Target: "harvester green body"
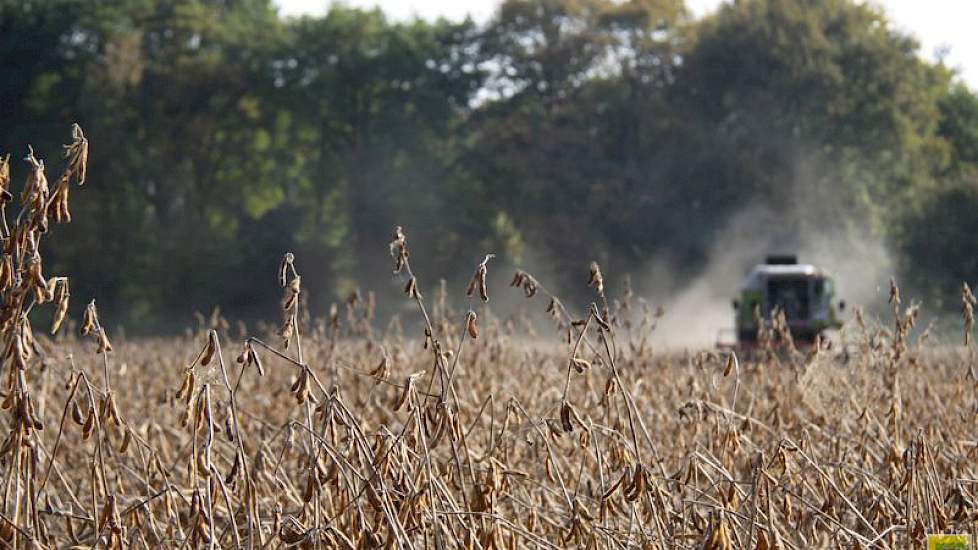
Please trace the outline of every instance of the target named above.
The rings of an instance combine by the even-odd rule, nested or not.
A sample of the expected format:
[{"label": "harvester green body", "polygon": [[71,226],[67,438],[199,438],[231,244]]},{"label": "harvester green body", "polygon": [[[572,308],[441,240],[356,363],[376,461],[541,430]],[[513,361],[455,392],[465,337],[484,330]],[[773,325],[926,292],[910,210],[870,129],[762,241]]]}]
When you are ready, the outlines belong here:
[{"label": "harvester green body", "polygon": [[754,267],[743,283],[739,298],[734,300],[736,332],[738,343],[743,346],[750,346],[756,343],[758,336],[758,311],[761,321],[769,325],[775,312],[783,311],[794,340],[801,342],[811,342],[825,331],[839,327],[838,310],[845,308],[844,302],[835,303],[836,288],[834,280],[828,272],[811,264],[800,264],[794,256],[769,256],[765,262]]}]

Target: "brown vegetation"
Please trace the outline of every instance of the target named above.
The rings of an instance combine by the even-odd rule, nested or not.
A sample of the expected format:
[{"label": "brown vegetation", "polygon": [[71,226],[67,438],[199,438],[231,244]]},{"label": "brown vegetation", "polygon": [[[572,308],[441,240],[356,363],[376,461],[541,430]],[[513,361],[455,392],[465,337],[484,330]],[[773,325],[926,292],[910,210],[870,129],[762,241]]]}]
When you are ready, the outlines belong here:
[{"label": "brown vegetation", "polygon": [[[80,340],[73,334],[35,338],[30,317],[36,304],[55,303],[55,333],[68,308],[68,279],[43,276],[40,247],[50,220],[67,222],[67,185],[84,179],[87,142],[76,128],[64,174],[49,195],[43,163],[30,154],[32,169],[15,222],[5,228],[1,268],[5,439],[0,453],[3,496],[0,542],[5,547],[81,547],[526,548],[888,548],[918,545],[926,532],[972,531],[976,519],[974,418],[977,394],[972,350],[928,349],[913,334],[917,308],[901,308],[898,288],[893,284],[894,330],[872,325],[859,314],[837,342],[796,350],[787,330],[773,330],[749,359],[726,352],[656,354],[647,340],[661,314],[628,292],[609,298],[599,265],[589,267],[596,303],[575,315],[529,273],[518,271],[511,284],[552,315],[556,333],[548,344],[530,345],[518,322],[496,319],[484,305],[496,290],[486,283],[490,255],[475,270],[465,311],[452,311],[444,292],[431,306],[411,265],[407,234],[397,227],[389,251],[422,323],[416,335],[374,328],[374,298],[356,293],[320,321],[305,310],[299,258],[285,254],[277,278],[284,292],[279,328],[262,339],[233,331],[217,314],[185,337],[110,342],[93,302],[84,309]],[[972,326],[970,290],[965,298],[966,333]],[[12,197],[8,179],[1,179],[5,206]]]}]

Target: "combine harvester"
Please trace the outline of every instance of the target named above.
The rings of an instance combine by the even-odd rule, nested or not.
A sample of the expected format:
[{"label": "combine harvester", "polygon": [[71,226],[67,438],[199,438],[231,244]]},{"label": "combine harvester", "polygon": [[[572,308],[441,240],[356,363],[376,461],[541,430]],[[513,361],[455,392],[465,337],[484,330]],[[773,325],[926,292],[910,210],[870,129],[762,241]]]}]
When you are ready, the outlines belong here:
[{"label": "combine harvester", "polygon": [[755,308],[759,308],[763,322],[771,327],[773,311],[783,311],[793,338],[800,345],[811,344],[815,338],[841,326],[836,313],[845,309],[845,301],[835,302],[835,282],[828,272],[811,264],[799,264],[795,255],[777,255],[767,257],[765,263],[756,265],[749,274],[742,286],[739,298],[733,300],[735,315],[734,342],[721,337],[725,331],[729,336],[730,330],[722,331],[717,343],[718,347],[750,349],[757,345],[758,325],[755,317]]}]

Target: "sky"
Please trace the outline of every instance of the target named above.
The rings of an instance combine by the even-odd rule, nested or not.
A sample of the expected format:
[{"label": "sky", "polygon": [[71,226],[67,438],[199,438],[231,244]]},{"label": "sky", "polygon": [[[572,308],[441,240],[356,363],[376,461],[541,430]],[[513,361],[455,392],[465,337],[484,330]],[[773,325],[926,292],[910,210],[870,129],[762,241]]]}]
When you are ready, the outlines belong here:
[{"label": "sky", "polygon": [[[882,7],[896,27],[917,37],[921,44],[921,54],[928,59],[935,59],[939,52],[944,52],[945,63],[958,71],[971,88],[978,89],[978,36],[974,23],[978,18],[978,0],[868,0]],[[409,19],[413,17],[461,19],[470,14],[478,22],[489,20],[499,0],[343,0],[346,5],[368,8],[378,6],[395,19]],[[323,14],[331,2],[327,0],[275,0],[284,15]],[[697,16],[709,13],[726,0],[687,0],[687,4]]]}]

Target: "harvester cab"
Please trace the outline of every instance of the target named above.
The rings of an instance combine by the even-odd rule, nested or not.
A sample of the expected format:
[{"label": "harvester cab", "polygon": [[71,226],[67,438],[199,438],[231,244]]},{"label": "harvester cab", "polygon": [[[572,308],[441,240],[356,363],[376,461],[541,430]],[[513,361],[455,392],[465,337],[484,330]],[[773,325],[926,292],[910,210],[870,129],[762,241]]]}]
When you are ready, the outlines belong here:
[{"label": "harvester cab", "polygon": [[794,341],[801,343],[810,343],[825,332],[839,327],[838,312],[846,307],[844,302],[835,303],[835,282],[828,272],[811,264],[800,264],[794,255],[768,256],[765,263],[757,265],[752,269],[742,286],[739,298],[734,300],[736,338],[739,346],[750,347],[756,343],[758,335],[758,317],[770,326],[774,315],[779,311],[783,312]]}]

